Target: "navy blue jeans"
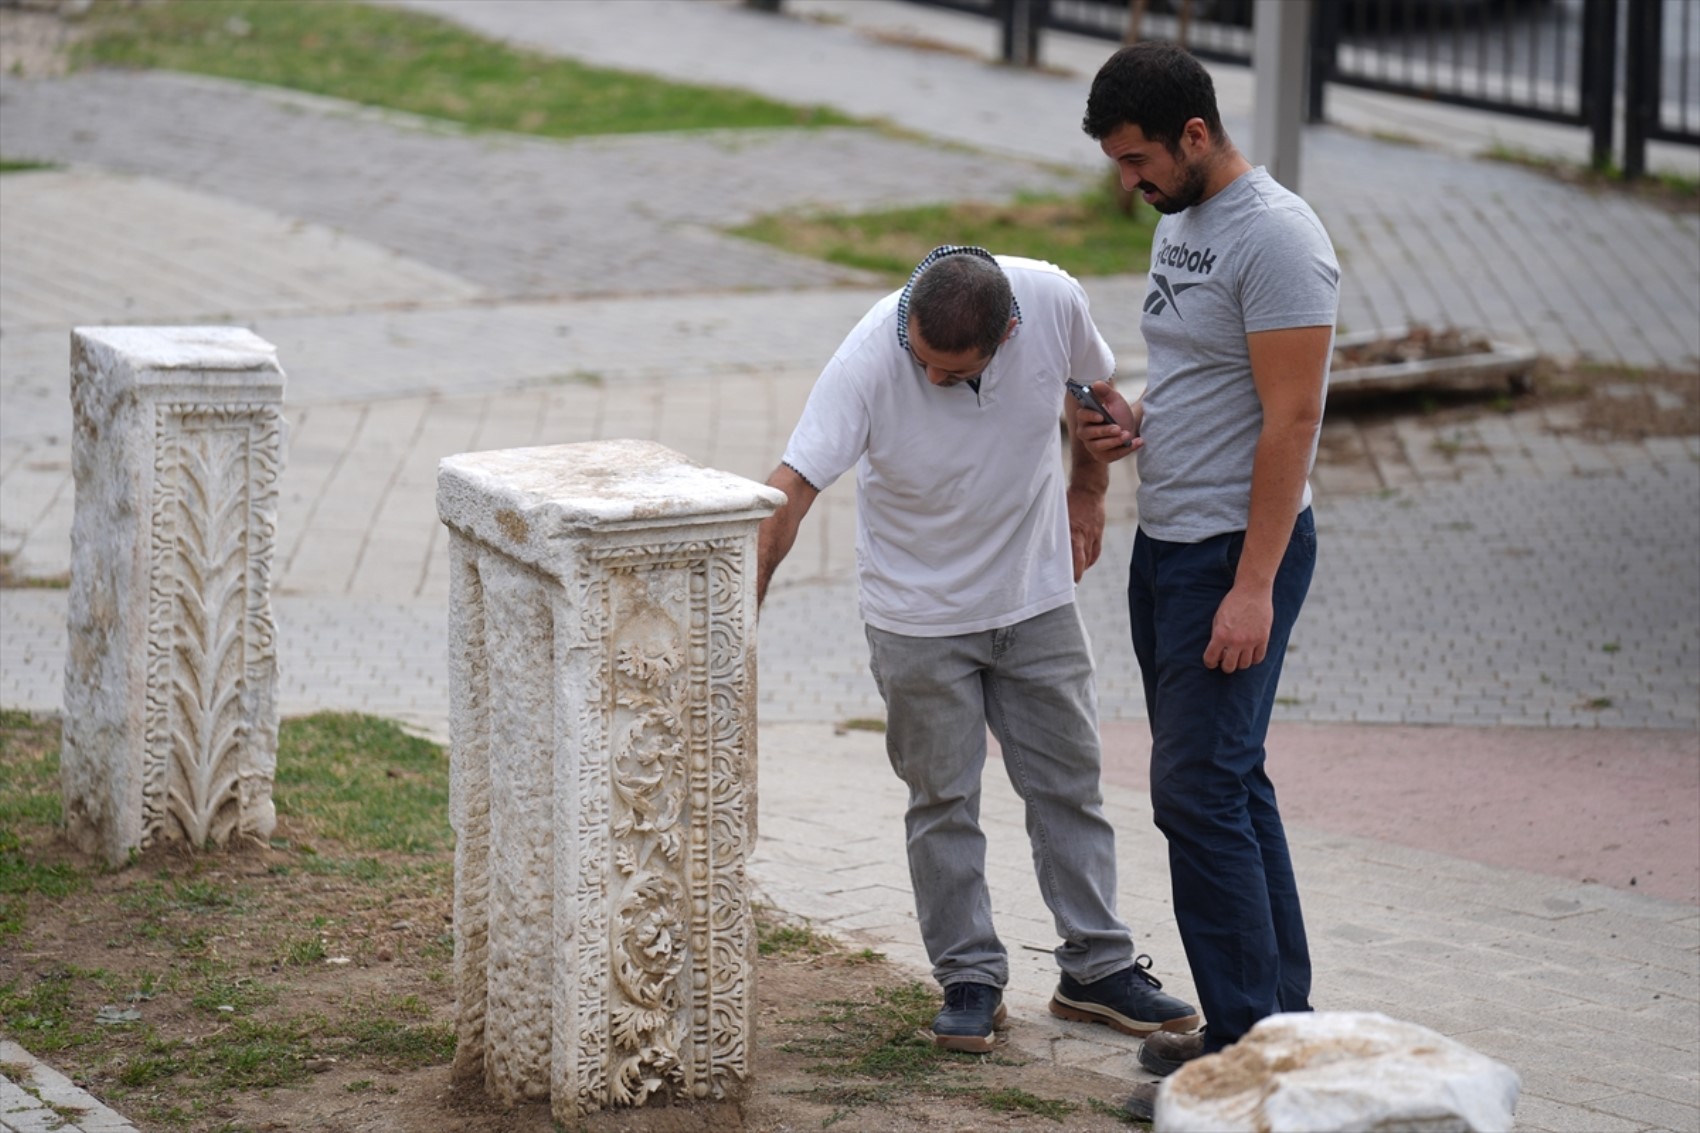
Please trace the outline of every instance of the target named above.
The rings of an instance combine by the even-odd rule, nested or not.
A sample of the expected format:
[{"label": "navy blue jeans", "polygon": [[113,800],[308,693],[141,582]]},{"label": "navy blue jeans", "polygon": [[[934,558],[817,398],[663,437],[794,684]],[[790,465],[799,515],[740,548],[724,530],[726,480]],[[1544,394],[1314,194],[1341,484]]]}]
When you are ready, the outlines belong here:
[{"label": "navy blue jeans", "polygon": [[1134,650],[1141,668],[1153,740],[1150,767],[1153,818],[1168,840],[1174,905],[1180,933],[1207,1023],[1204,1048],[1211,1053],[1237,1041],[1260,1019],[1276,1012],[1309,1010],[1311,967],[1296,882],[1273,787],[1265,771],[1265,739],[1288,639],[1310,585],[1317,549],[1313,516],[1308,508],[1298,518],[1274,586],[1274,620],[1265,661],[1229,675],[1202,663],[1217,608],[1232,586],[1244,533],[1229,533],[1194,544],[1164,542],[1138,532],[1131,560],[1129,602]]}]

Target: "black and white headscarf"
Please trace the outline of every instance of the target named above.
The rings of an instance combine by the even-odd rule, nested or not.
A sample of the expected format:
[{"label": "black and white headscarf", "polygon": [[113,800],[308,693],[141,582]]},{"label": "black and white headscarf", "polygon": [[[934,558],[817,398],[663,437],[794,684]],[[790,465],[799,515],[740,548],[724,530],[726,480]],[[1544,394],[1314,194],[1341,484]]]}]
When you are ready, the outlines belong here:
[{"label": "black and white headscarf", "polygon": [[[915,281],[926,269],[939,260],[951,255],[964,254],[977,256],[995,264],[995,257],[987,250],[974,246],[945,245],[936,248],[926,256],[914,270],[904,288],[898,304],[896,332],[900,346],[907,352],[910,348],[908,332],[910,294]],[[1011,315],[1019,323],[1021,316],[1019,306],[1012,294]]]}]

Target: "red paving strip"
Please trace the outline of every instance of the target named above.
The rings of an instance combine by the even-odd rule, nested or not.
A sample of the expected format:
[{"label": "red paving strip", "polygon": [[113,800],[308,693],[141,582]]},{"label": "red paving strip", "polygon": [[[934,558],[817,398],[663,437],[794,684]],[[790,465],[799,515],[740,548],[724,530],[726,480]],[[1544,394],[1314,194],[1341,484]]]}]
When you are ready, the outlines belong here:
[{"label": "red paving strip", "polygon": [[[1287,822],[1319,830],[1375,839],[1500,867],[1514,868],[1700,905],[1700,732],[1673,730],[1489,728],[1281,723],[1271,727],[1269,765]],[[1147,791],[1149,732],[1143,720],[1104,724],[1106,782]]]}]

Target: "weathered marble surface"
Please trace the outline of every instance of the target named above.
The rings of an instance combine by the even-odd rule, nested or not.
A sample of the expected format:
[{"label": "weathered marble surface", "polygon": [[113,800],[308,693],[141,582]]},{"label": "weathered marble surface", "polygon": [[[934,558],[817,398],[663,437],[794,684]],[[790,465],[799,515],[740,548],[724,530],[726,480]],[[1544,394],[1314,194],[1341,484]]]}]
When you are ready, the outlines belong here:
[{"label": "weathered marble surface", "polygon": [[456,833],[455,925],[459,1039],[454,1070],[505,1102],[548,1098],[558,1121],[655,1097],[721,1098],[735,1095],[748,1072],[752,1028],[754,932],[744,864],[756,841],[754,538],[757,525],[783,498],[773,489],[696,465],[647,441],[616,441],[459,455],[440,462],[437,508],[451,535],[451,820]]},{"label": "weathered marble surface", "polygon": [[115,864],[155,842],[181,840],[200,847],[244,835],[266,837],[276,825],[272,796],[277,740],[277,664],[270,587],[285,426],[280,412],[285,378],[270,344],[239,328],[112,327],[75,329],[70,348],[75,496],[61,777],[67,830],[78,846]]},{"label": "weathered marble surface", "polygon": [[1489,1133],[1512,1130],[1521,1081],[1512,1069],[1432,1030],[1379,1013],[1286,1013],[1261,1020],[1243,1040],[1221,1053],[1191,1062],[1166,1081],[1155,1108],[1155,1129],[1162,1133]]}]

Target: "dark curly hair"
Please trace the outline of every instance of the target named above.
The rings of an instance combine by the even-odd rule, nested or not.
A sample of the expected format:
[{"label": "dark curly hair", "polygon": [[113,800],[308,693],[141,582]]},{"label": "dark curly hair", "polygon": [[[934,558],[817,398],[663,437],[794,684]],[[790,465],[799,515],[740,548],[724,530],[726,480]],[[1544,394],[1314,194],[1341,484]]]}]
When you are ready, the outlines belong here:
[{"label": "dark curly hair", "polygon": [[1145,136],[1175,153],[1186,122],[1195,117],[1203,120],[1213,140],[1222,140],[1223,133],[1213,82],[1204,67],[1190,53],[1168,41],[1144,41],[1118,50],[1100,69],[1092,82],[1082,127],[1089,136],[1101,141],[1123,124],[1137,125]]}]

